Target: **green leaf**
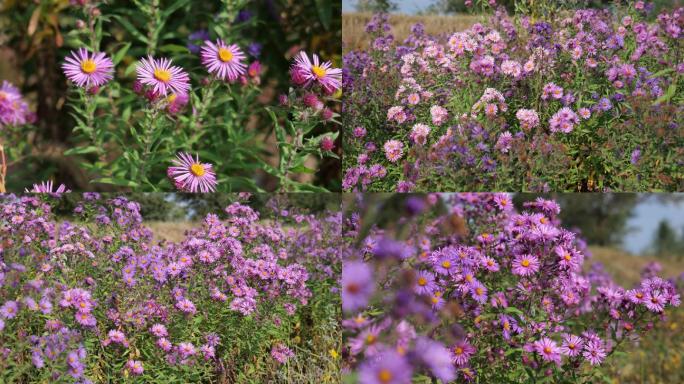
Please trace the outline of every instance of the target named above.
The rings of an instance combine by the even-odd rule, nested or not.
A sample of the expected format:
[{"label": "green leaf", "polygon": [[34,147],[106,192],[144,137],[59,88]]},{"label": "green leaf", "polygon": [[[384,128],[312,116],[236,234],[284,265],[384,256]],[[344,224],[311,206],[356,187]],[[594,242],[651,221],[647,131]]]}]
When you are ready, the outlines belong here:
[{"label": "green leaf", "polygon": [[173,13],[177,10],[184,6],[188,4],[192,0],[176,0],[174,3],[169,6],[165,7],[165,9],[163,13],[164,18],[167,18]]},{"label": "green leaf", "polygon": [[121,61],[125,56],[131,46],[131,42],[127,42],[123,47],[118,50],[116,54],[113,55],[112,59],[114,66],[121,62]]},{"label": "green leaf", "polygon": [[96,153],[100,151],[100,148],[93,146],[88,146],[84,147],[79,147],[71,148],[65,151],[64,155],[70,156],[68,155],[76,155],[92,153]]},{"label": "green leaf", "polygon": [[115,17],[126,30],[134,37],[140,41],[145,44],[148,44],[148,40],[141,32],[136,29],[136,27],[125,18],[121,16],[117,15],[112,16]]},{"label": "green leaf", "polygon": [[293,167],[289,169],[290,172],[301,173],[315,174],[316,170],[309,168],[303,165],[298,165],[295,167]]},{"label": "green leaf", "polygon": [[325,29],[329,31],[330,27],[332,16],[332,2],[324,0],[316,0],[315,2],[319,18]]},{"label": "green leaf", "polygon": [[111,184],[113,185],[129,187],[137,187],[138,185],[136,182],[119,178],[113,177],[103,177],[91,181],[91,183]]},{"label": "green leaf", "polygon": [[668,102],[674,95],[676,92],[677,87],[677,83],[673,82],[668,88],[668,89],[665,94],[654,101],[653,105],[656,105],[664,102]]}]

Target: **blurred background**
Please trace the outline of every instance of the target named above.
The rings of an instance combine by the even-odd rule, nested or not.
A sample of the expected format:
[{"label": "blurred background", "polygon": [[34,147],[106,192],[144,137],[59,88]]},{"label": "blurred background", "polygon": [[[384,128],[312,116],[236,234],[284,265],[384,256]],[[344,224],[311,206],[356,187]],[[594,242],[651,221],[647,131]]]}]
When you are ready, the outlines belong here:
[{"label": "blurred background", "polygon": [[[72,33],[82,21],[74,16],[80,13],[73,9],[86,1],[79,0],[0,0],[0,82],[7,80],[19,88],[29,103],[29,109],[36,113],[36,129],[21,134],[20,139],[4,138],[5,148],[22,146],[20,158],[8,159],[8,178],[6,186],[8,191],[19,191],[39,181],[50,179],[66,184],[74,190],[121,190],[113,186],[88,184],[89,179],[76,156],[65,156],[62,152],[74,146],[75,136],[72,132],[74,121],[66,102],[67,83],[60,67],[64,58],[76,45]],[[202,41],[196,39],[211,21],[211,15],[216,15],[228,4],[247,3],[246,7],[239,12],[231,24],[250,45],[243,48],[264,65],[265,71],[261,78],[263,92],[259,100],[265,104],[273,102],[279,93],[286,91],[290,85],[288,70],[294,55],[299,51],[315,52],[327,60],[332,60],[335,66],[341,67],[341,49],[340,0],[283,0],[229,1],[193,1],[189,12],[173,12],[165,26],[157,52],[178,58],[193,55],[189,49]],[[136,40],[133,36],[146,26],[146,20],[130,0],[98,0],[102,15],[117,15],[104,26],[108,34],[102,45],[103,52]],[[317,174],[311,176],[317,184],[334,190],[339,188],[339,161],[330,158],[320,165]],[[122,60],[117,77],[124,87],[131,87],[136,76],[130,67],[145,53],[145,48],[134,44]],[[262,141],[269,141],[271,124],[264,112],[262,116],[255,116],[253,129],[263,133]],[[270,191],[269,183],[273,182],[265,172],[246,170],[244,176],[257,178],[260,185]],[[161,9],[172,9],[179,4],[187,4],[189,0],[158,0]]]}]

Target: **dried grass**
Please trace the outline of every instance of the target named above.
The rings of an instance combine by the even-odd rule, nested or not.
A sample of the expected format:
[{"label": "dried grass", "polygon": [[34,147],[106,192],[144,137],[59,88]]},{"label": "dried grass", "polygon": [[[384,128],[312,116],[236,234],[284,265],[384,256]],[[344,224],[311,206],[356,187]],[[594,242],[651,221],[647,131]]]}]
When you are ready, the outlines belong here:
[{"label": "dried grass", "polygon": [[[410,33],[411,26],[419,22],[424,24],[426,32],[431,35],[448,34],[459,31],[465,30],[475,23],[484,21],[483,16],[467,15],[441,16],[439,15],[421,16],[396,14],[390,15],[390,23],[392,27],[392,32],[395,38],[400,41],[406,38]],[[367,48],[369,41],[368,36],[365,31],[365,27],[372,17],[372,13],[343,13],[342,18],[342,28],[343,50],[346,52],[351,50]]]}]

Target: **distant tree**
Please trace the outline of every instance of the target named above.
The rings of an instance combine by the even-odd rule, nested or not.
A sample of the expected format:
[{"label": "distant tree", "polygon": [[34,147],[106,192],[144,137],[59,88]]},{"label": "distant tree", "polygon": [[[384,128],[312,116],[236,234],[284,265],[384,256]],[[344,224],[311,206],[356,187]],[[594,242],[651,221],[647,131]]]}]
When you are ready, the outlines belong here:
[{"label": "distant tree", "polygon": [[397,5],[391,0],[357,0],[356,5],[356,10],[360,12],[379,12],[388,13],[397,10]]},{"label": "distant tree", "polygon": [[653,238],[652,244],[652,248],[655,254],[656,255],[662,257],[666,256],[670,257],[679,253],[680,247],[675,230],[671,226],[667,220],[661,220]]}]

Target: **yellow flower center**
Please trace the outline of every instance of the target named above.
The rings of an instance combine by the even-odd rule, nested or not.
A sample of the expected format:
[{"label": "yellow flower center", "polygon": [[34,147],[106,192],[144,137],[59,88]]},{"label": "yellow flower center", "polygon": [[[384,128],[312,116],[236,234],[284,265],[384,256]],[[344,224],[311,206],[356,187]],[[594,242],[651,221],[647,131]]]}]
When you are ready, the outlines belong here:
[{"label": "yellow flower center", "polygon": [[311,70],[312,70],[313,74],[319,79],[323,78],[326,74],[326,70],[323,68],[319,66],[313,66]]},{"label": "yellow flower center", "polygon": [[375,336],[371,334],[368,334],[366,338],[366,343],[369,344],[373,344],[375,341]]},{"label": "yellow flower center", "polygon": [[550,354],[551,352],[551,351],[550,347],[544,347],[543,351],[547,354]]},{"label": "yellow flower center", "polygon": [[468,274],[465,276],[465,280],[468,282],[472,282],[473,278],[474,277],[470,274]]},{"label": "yellow flower center", "polygon": [[85,59],[81,64],[81,68],[84,73],[89,74],[93,73],[97,69],[96,65],[94,61],[90,59]]},{"label": "yellow flower center", "polygon": [[463,352],[463,348],[459,347],[456,347],[454,352],[455,352],[456,355],[461,355]]},{"label": "yellow flower center", "polygon": [[572,257],[571,256],[570,254],[565,254],[564,258],[566,261],[570,261]]},{"label": "yellow flower center", "polygon": [[203,165],[196,163],[191,165],[190,170],[193,175],[200,177],[204,175],[205,175],[205,169]]},{"label": "yellow flower center", "polygon": [[225,48],[221,47],[218,51],[218,55],[220,60],[224,62],[230,62],[233,58],[233,53],[229,50]]},{"label": "yellow flower center", "polygon": [[424,277],[420,277],[418,280],[418,284],[421,286],[425,286],[427,282],[427,281]]},{"label": "yellow flower center", "polygon": [[391,372],[390,371],[386,369],[383,369],[379,371],[378,375],[378,379],[379,379],[381,383],[388,383],[392,380],[393,376]]},{"label": "yellow flower center", "polygon": [[523,259],[525,260],[522,260],[521,265],[524,267],[529,267],[530,263],[531,262],[527,259]]},{"label": "yellow flower center", "polygon": [[568,346],[569,349],[573,350],[575,349],[575,345],[574,343],[570,343]]},{"label": "yellow flower center", "polygon": [[155,69],[154,73],[154,77],[158,80],[162,82],[167,83],[170,79],[172,74],[168,71],[163,69]]},{"label": "yellow flower center", "polygon": [[475,290],[477,295],[482,295],[483,291],[484,290],[480,287],[477,287]]},{"label": "yellow flower center", "polygon": [[442,262],[442,267],[446,269],[450,268],[451,264],[450,261],[447,260]]},{"label": "yellow flower center", "polygon": [[172,103],[176,100],[177,96],[175,93],[173,93],[167,97],[167,101],[170,103]]}]

